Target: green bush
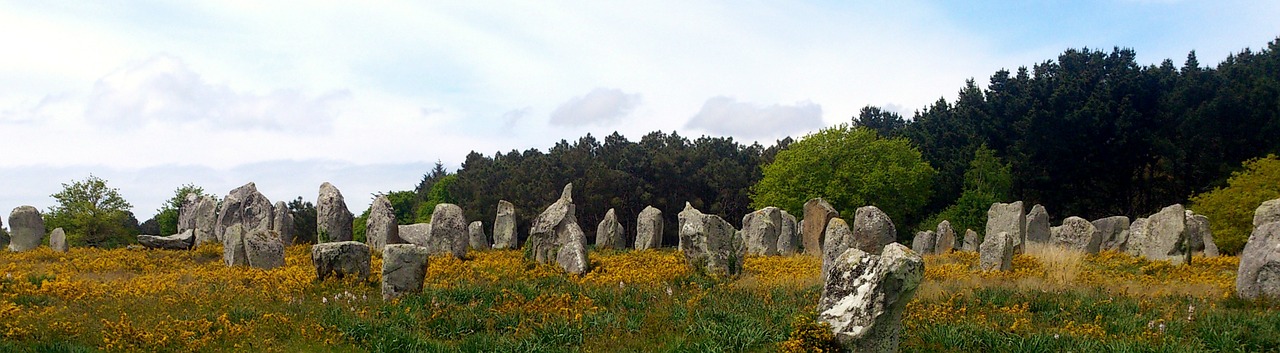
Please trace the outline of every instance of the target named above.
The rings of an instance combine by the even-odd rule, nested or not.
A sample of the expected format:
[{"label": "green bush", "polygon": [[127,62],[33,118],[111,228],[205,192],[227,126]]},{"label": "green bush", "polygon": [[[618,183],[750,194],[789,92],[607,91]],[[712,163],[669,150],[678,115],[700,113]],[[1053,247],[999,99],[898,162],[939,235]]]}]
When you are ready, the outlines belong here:
[{"label": "green bush", "polygon": [[1210,228],[1214,236],[1215,242],[1221,251],[1227,254],[1236,254],[1242,249],[1252,230],[1252,222],[1254,211],[1262,202],[1280,197],[1280,160],[1274,155],[1269,155],[1263,158],[1257,158],[1244,162],[1242,170],[1235,172],[1228,180],[1228,186],[1197,195],[1191,198],[1191,209],[1195,212],[1206,216],[1210,221]]}]

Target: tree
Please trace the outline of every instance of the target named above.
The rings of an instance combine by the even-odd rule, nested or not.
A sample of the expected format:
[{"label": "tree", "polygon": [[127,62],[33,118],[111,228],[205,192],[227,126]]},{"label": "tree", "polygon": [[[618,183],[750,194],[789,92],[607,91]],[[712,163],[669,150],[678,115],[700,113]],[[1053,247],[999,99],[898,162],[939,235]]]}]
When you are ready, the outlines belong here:
[{"label": "tree", "polygon": [[853,118],[853,122],[855,126],[868,128],[873,130],[883,137],[899,137],[903,128],[905,128],[906,123],[902,116],[894,112],[882,110],[881,108],[873,106],[865,106],[860,110],[859,115]]},{"label": "tree", "polygon": [[916,226],[920,230],[931,230],[943,220],[949,221],[954,229],[962,232],[966,229],[972,229],[980,233],[985,229],[986,213],[993,203],[1010,201],[1012,178],[1009,164],[1005,163],[985,145],[981,145],[975,152],[964,177],[964,190],[955,203]]},{"label": "tree", "polygon": [[853,128],[844,123],[803,137],[778,154],[775,160],[763,168],[763,178],[751,188],[752,208],[777,206],[797,215],[802,214],[802,206],[808,199],[823,197],[846,218],[851,218],[859,206],[876,205],[900,225],[899,239],[904,238],[909,228],[905,226],[918,220],[918,212],[930,197],[934,169],[924,161],[920,153],[903,138],[880,138],[875,131],[864,128]]},{"label": "tree", "polygon": [[423,223],[430,222],[435,206],[442,203],[449,203],[456,204],[457,200],[452,195],[451,189],[457,181],[457,174],[449,174],[434,183],[427,195],[427,199],[418,205],[416,212],[416,222]]},{"label": "tree", "polygon": [[1216,244],[1223,253],[1236,254],[1242,250],[1252,231],[1252,222],[1255,209],[1264,201],[1280,198],[1280,159],[1275,155],[1268,156],[1247,161],[1243,165],[1243,169],[1232,174],[1226,187],[1217,189],[1191,197],[1191,209],[1195,212],[1204,215],[1211,220],[1210,226]]},{"label": "tree", "polygon": [[158,210],[154,218],[159,228],[157,235],[164,235],[175,234],[178,232],[177,228],[179,215],[187,194],[194,194],[198,196],[210,196],[205,194],[203,188],[192,184],[185,184],[175,189],[174,196],[164,202]]},{"label": "tree", "polygon": [[[67,234],[69,245],[101,247],[115,247],[135,242],[130,230],[126,225],[133,216],[129,209],[133,206],[122,198],[117,188],[109,188],[104,180],[90,174],[86,180],[62,184],[63,190],[50,196],[57,201],[58,205],[50,207],[45,219],[48,229],[62,227]],[[133,219],[132,223],[136,229],[137,221]]]},{"label": "tree", "polygon": [[298,198],[287,203],[287,208],[293,217],[295,230],[295,243],[315,243],[317,240],[317,211],[315,205],[299,196]]}]

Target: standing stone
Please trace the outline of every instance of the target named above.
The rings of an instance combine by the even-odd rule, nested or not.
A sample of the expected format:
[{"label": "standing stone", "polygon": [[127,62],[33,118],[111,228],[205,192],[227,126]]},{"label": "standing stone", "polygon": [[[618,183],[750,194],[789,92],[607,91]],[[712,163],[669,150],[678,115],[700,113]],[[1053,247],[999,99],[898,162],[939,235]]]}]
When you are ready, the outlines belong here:
[{"label": "standing stone", "polygon": [[847,222],[841,218],[832,218],[825,227],[824,242],[822,247],[823,253],[823,265],[822,272],[825,280],[829,270],[835,263],[838,257],[845,253],[845,251],[854,248],[853,232]]},{"label": "standing stone", "polygon": [[1025,234],[1028,242],[1045,243],[1049,242],[1050,235],[1049,231],[1050,225],[1049,217],[1044,207],[1036,203],[1026,217],[1026,227]]},{"label": "standing stone", "polygon": [[373,200],[366,223],[366,238],[365,243],[370,246],[372,252],[381,253],[384,246],[388,244],[395,244],[403,242],[400,238],[395,212],[391,203],[386,195],[379,195]]},{"label": "standing stone", "polygon": [[504,200],[499,200],[497,208],[495,222],[493,226],[494,246],[495,249],[515,249],[519,247],[517,239],[515,215],[514,205],[509,202]]},{"label": "standing stone", "polygon": [[242,224],[244,233],[260,230],[268,230],[272,229],[274,217],[272,203],[256,189],[256,185],[251,182],[231,191],[223,201],[215,223],[215,233],[218,239],[225,242],[225,235],[228,228],[236,224]]},{"label": "standing stone", "polygon": [[218,210],[217,203],[213,197],[209,196],[201,196],[192,208],[188,211],[192,214],[195,245],[199,245],[208,242],[215,242],[219,241],[218,234],[216,230],[216,226],[218,221]]},{"label": "standing stone", "polygon": [[487,237],[484,233],[483,222],[481,221],[473,221],[468,226],[468,236],[470,248],[476,250],[489,250],[490,246]]},{"label": "standing stone", "polygon": [[1280,199],[1272,199],[1264,202],[1256,208],[1252,223],[1254,229],[1271,222],[1280,221]]},{"label": "standing stone", "polygon": [[605,249],[612,248],[619,249],[625,247],[625,238],[624,229],[618,221],[614,209],[610,208],[606,213],[603,220],[598,224],[596,232],[596,249]]},{"label": "standing stone", "polygon": [[283,245],[287,247],[295,242],[295,223],[294,218],[284,201],[278,201],[273,206],[274,210],[273,231],[277,232]]},{"label": "standing stone", "polygon": [[937,233],[933,251],[937,254],[946,254],[955,249],[956,239],[955,233],[949,221],[943,220],[938,224],[936,232]]},{"label": "standing stone", "polygon": [[823,237],[826,232],[825,228],[828,224],[830,220],[839,216],[839,212],[834,209],[828,202],[820,198],[816,198],[808,201],[804,204],[804,222],[802,232],[802,237],[804,252],[811,255],[823,255],[822,246],[825,242]]},{"label": "standing stone", "polygon": [[1101,232],[1088,221],[1080,217],[1072,216],[1065,219],[1060,227],[1053,232],[1050,243],[1056,246],[1067,248],[1088,253],[1097,253],[1103,240]]},{"label": "standing stone", "polygon": [[837,341],[848,351],[861,352],[897,352],[902,328],[901,320],[904,310],[922,281],[924,274],[924,262],[920,255],[912,252],[901,244],[893,243],[884,247],[879,255],[867,253],[858,249],[850,249],[840,255],[825,275],[824,289],[818,306],[818,321],[829,323]]},{"label": "standing stone", "polygon": [[381,283],[382,296],[384,300],[390,300],[409,293],[418,293],[422,291],[430,253],[426,248],[411,244],[387,244],[383,250],[383,257]]},{"label": "standing stone", "polygon": [[431,254],[451,254],[459,259],[465,258],[468,244],[467,224],[464,218],[462,209],[455,204],[442,203],[435,206],[431,219],[431,224],[426,246]]},{"label": "standing stone", "polygon": [[966,229],[962,247],[962,251],[977,252],[979,249],[979,245],[982,241],[974,230],[970,229]]},{"label": "standing stone", "polygon": [[328,182],[324,182],[320,187],[316,205],[317,215],[317,235],[319,243],[349,241],[353,239],[353,222],[354,216],[347,207],[343,196],[337,188]]},{"label": "standing stone", "polygon": [[896,235],[896,229],[890,217],[875,206],[865,206],[857,209],[854,221],[853,230],[852,247],[857,248],[867,253],[875,254],[881,252],[884,246],[894,242]]},{"label": "standing stone", "polygon": [[244,239],[246,231],[242,224],[232,224],[223,232],[223,252],[224,262],[228,267],[248,265],[248,257]]},{"label": "standing stone", "polygon": [[265,231],[261,230],[256,230],[244,237],[244,248],[246,261],[248,266],[263,269],[272,269],[278,267],[284,266],[285,262],[284,249],[284,244],[278,232],[269,230]]},{"label": "standing stone", "polygon": [[744,216],[742,233],[749,254],[770,256],[779,254],[777,247],[779,237],[784,225],[781,210],[775,207],[768,207],[752,212]]},{"label": "standing stone", "polygon": [[685,211],[681,212],[682,219],[679,234],[687,264],[696,271],[715,276],[732,276],[741,273],[746,255],[746,246],[740,237],[735,236],[735,229],[731,224],[716,215],[708,215],[688,206]]},{"label": "standing stone", "polygon": [[43,243],[43,239],[45,235],[45,224],[39,211],[35,208],[31,206],[21,206],[12,210],[8,220],[10,229],[10,242],[8,246],[8,250],[14,252],[21,252],[31,250],[38,247]]},{"label": "standing stone", "polygon": [[418,245],[425,247],[427,246],[431,230],[431,223],[416,223],[418,224],[404,225],[397,226],[399,237],[404,243]]},{"label": "standing stone", "polygon": [[652,206],[647,206],[637,217],[635,250],[656,249],[661,247],[664,226],[661,211]]},{"label": "standing stone", "polygon": [[798,247],[801,241],[798,236],[797,221],[795,217],[784,210],[781,211],[782,226],[779,233],[777,247],[779,254],[785,256],[789,256],[797,253]]},{"label": "standing stone", "polygon": [[1010,203],[995,203],[991,205],[987,213],[988,217],[985,230],[985,234],[988,236],[1002,232],[1007,232],[1014,243],[1014,249],[1015,253],[1021,253],[1026,237],[1023,231],[1026,227],[1026,215],[1023,210],[1023,205],[1021,201]]},{"label": "standing stone", "polygon": [[[686,201],[684,208],[681,212],[677,213],[677,233],[680,233],[679,229],[683,228],[687,221],[703,214],[701,212],[691,205],[691,203]],[[677,234],[677,250],[684,251],[684,239],[678,236],[680,234]]]},{"label": "standing stone", "polygon": [[66,235],[63,229],[60,227],[53,230],[50,235],[50,246],[54,251],[61,252],[67,252],[69,249],[66,239]]},{"label": "standing stone", "polygon": [[936,234],[934,231],[918,231],[915,236],[912,243],[912,250],[920,255],[929,254],[933,254],[935,246]]},{"label": "standing stone", "polygon": [[195,228],[196,213],[194,212],[199,202],[200,196],[198,193],[186,193],[178,210],[179,214],[177,225],[177,231],[180,233],[186,230]]},{"label": "standing stone", "polygon": [[985,271],[1007,271],[1011,269],[1014,252],[1014,245],[1013,238],[1007,231],[994,234],[988,234],[980,246],[980,268]]},{"label": "standing stone", "polygon": [[549,264],[554,262],[568,273],[581,275],[587,271],[588,261],[586,250],[586,237],[577,223],[575,207],[572,201],[572,184],[567,184],[563,189],[561,197],[540,214],[533,222],[527,244],[528,250],[525,255],[536,262]]},{"label": "standing stone", "polygon": [[1188,240],[1192,242],[1192,249],[1195,251],[1202,251],[1205,257],[1218,257],[1219,251],[1214,240],[1209,221],[1207,217],[1203,215],[1195,214],[1188,209],[1186,222],[1187,224],[1187,234]]},{"label": "standing stone", "polygon": [[1113,216],[1092,221],[1093,226],[1101,233],[1102,242],[1100,246],[1100,250],[1118,251],[1123,252],[1126,250],[1126,243],[1128,239],[1130,230],[1130,222],[1128,217],[1124,216]]},{"label": "standing stone", "polygon": [[1255,209],[1254,227],[1240,255],[1238,271],[1235,285],[1238,296],[1250,299],[1263,296],[1273,299],[1280,299],[1280,217],[1273,217],[1276,212],[1280,210],[1280,203],[1276,203],[1272,200],[1264,203]]},{"label": "standing stone", "polygon": [[1164,208],[1159,212],[1149,217],[1144,226],[1140,231],[1131,227],[1130,238],[1127,245],[1129,253],[1137,256],[1141,256],[1150,260],[1167,260],[1180,263],[1186,260],[1184,248],[1186,225],[1185,210],[1182,205],[1176,204]]},{"label": "standing stone", "polygon": [[180,233],[168,236],[144,235],[138,235],[137,240],[143,247],[153,249],[178,250],[186,250],[191,248],[195,242],[194,229],[189,229]]},{"label": "standing stone", "polygon": [[347,276],[356,276],[361,281],[366,280],[370,272],[370,259],[371,255],[369,247],[365,244],[353,241],[344,241],[318,244],[312,245],[311,257],[317,276],[317,280],[322,281],[329,277],[343,278]]}]

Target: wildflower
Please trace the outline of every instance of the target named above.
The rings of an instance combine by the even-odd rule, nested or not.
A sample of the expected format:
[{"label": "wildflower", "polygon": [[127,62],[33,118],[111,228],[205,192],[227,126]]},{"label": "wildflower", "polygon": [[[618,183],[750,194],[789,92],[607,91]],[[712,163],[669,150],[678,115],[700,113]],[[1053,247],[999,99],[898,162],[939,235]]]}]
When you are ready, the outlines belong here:
[{"label": "wildflower", "polygon": [[672,288],[668,287],[667,286],[666,291],[665,289],[667,295],[669,296],[673,295],[673,291]]},{"label": "wildflower", "polygon": [[327,304],[328,300],[327,297],[322,297],[322,304]]}]

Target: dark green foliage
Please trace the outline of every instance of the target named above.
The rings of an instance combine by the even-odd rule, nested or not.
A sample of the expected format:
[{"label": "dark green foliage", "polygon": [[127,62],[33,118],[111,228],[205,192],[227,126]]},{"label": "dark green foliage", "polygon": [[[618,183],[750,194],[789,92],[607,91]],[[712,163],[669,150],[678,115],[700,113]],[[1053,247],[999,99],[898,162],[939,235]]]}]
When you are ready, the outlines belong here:
[{"label": "dark green foliage", "polygon": [[156,233],[149,233],[157,235],[168,235],[177,233],[178,221],[179,215],[187,194],[191,193],[200,196],[212,196],[205,194],[203,188],[192,184],[184,184],[175,190],[174,196],[164,202],[153,219],[156,221],[158,229]]},{"label": "dark green foliage", "polygon": [[624,229],[635,230],[635,218],[644,207],[651,205],[663,211],[666,244],[675,244],[676,215],[687,201],[705,213],[719,215],[736,225],[749,210],[748,187],[760,179],[760,162],[764,148],[757,144],[745,146],[729,138],[702,137],[692,141],[675,133],[652,132],[634,143],[617,133],[605,137],[603,143],[590,134],[572,143],[563,140],[545,152],[534,149],[495,154],[491,157],[474,152],[468,155],[456,175],[456,183],[448,190],[465,212],[467,219],[493,221],[498,200],[507,200],[515,205],[518,232],[527,232],[532,219],[558,198],[564,185],[573,182],[577,217],[584,231],[590,236],[608,208],[614,208]]},{"label": "dark green foliage", "polygon": [[964,190],[955,203],[921,223],[917,228],[921,230],[932,230],[943,220],[948,220],[958,236],[963,236],[966,229],[972,229],[980,234],[984,231],[987,218],[987,211],[993,203],[1010,201],[1012,178],[1009,165],[1005,163],[983,144],[975,152],[964,177]]},{"label": "dark green foliage", "polygon": [[303,200],[302,197],[298,198],[287,203],[288,210],[293,217],[295,230],[295,243],[315,243],[317,240],[317,210],[313,203]]}]

